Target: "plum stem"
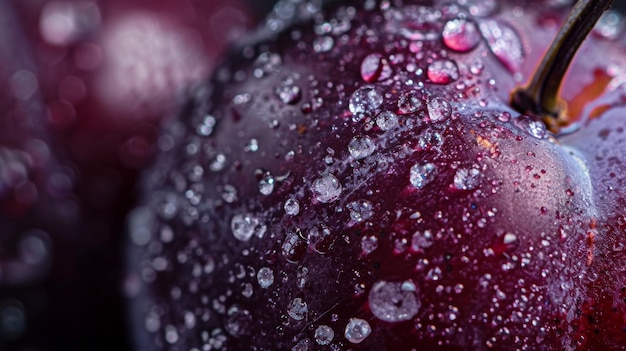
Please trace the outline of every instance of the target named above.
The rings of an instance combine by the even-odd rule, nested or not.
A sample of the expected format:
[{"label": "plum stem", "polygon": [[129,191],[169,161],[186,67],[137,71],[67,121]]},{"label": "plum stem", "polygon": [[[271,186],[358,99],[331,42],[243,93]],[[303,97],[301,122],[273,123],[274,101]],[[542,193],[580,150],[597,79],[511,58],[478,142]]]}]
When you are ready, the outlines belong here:
[{"label": "plum stem", "polygon": [[573,58],[581,45],[605,11],[609,9],[614,0],[579,0],[571,11],[545,54],[527,86],[516,88],[511,95],[511,106],[521,113],[537,115],[542,118],[547,127],[553,132],[557,132],[559,128],[567,124],[566,105],[559,98],[562,82]]}]

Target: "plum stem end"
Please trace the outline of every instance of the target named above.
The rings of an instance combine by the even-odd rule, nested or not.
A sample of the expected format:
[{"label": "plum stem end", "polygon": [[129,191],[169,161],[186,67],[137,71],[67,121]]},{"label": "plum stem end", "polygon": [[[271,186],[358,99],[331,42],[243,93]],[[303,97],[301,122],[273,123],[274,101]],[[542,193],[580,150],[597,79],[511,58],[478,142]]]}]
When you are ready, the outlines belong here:
[{"label": "plum stem end", "polygon": [[550,46],[540,62],[527,86],[516,88],[511,95],[511,105],[519,112],[525,114],[533,114],[540,117],[551,131],[556,132],[562,127],[568,124],[567,111],[567,104],[559,98],[561,85],[571,63],[578,50],[604,12],[609,9],[614,0],[579,0],[570,12]]}]

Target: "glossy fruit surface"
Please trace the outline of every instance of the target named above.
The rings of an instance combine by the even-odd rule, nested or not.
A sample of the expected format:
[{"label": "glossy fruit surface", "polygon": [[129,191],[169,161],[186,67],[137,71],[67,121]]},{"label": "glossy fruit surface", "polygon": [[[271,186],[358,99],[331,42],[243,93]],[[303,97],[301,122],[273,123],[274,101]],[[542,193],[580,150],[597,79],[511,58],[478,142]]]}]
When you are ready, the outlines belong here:
[{"label": "glossy fruit surface", "polygon": [[[486,350],[622,349],[626,342],[626,280],[623,177],[625,44],[610,30],[621,31],[604,17],[591,40],[583,46],[561,93],[574,106],[584,106],[570,114],[583,125],[573,135],[553,136],[537,117],[519,114],[509,106],[509,92],[528,77],[569,7],[554,1],[497,2],[493,1],[369,1],[336,3],[321,11],[312,3],[281,3],[255,42],[241,47],[206,85],[198,88],[168,132],[160,138],[161,157],[144,181],[144,204],[131,215],[129,256],[133,267],[127,283],[139,349],[252,350]],[[289,27],[281,15],[288,7],[307,20]]]}]

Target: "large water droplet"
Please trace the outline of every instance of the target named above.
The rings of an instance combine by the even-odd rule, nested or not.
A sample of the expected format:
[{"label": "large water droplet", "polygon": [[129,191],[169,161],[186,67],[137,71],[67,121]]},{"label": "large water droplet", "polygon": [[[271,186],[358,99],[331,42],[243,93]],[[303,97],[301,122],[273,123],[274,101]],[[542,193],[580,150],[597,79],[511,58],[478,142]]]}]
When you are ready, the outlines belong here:
[{"label": "large water droplet", "polygon": [[442,33],[444,44],[451,49],[460,52],[467,52],[475,48],[480,41],[481,37],[479,30],[473,21],[462,18],[458,18],[448,21],[445,26]]},{"label": "large water droplet", "polygon": [[459,76],[458,68],[455,62],[447,59],[443,59],[441,60],[437,60],[431,63],[428,67],[427,74],[430,81],[436,84],[448,84],[452,82],[457,80]]},{"label": "large water droplet", "polygon": [[415,164],[415,165],[411,167],[410,172],[410,183],[418,189],[422,189],[428,184],[435,179],[437,172],[436,166],[432,163],[428,163],[422,164]]},{"label": "large water droplet", "polygon": [[365,158],[373,153],[376,149],[376,145],[369,136],[363,136],[359,135],[354,137],[348,144],[348,150],[351,156],[355,159],[361,159]]},{"label": "large water droplet", "polygon": [[524,59],[524,53],[521,39],[515,30],[507,24],[496,20],[488,20],[481,23],[479,27],[482,34],[486,40],[491,51],[510,72],[515,73],[520,69]]},{"label": "large water droplet", "polygon": [[399,125],[398,124],[398,118],[393,112],[389,111],[382,111],[376,118],[376,124],[381,130],[386,131],[394,128]]},{"label": "large water droplet", "polygon": [[327,345],[331,343],[334,337],[334,332],[332,328],[326,325],[320,325],[315,331],[315,338],[316,342],[320,345]]},{"label": "large water droplet", "polygon": [[342,186],[338,179],[334,175],[329,173],[325,173],[325,174],[315,180],[312,185],[312,189],[315,197],[319,202],[324,203],[329,203],[334,201],[338,199],[342,191]]},{"label": "large water droplet", "polygon": [[398,322],[412,319],[417,313],[420,305],[416,297],[416,287],[412,282],[408,281],[403,283],[397,282],[378,281],[373,285],[368,297],[369,306],[373,314],[379,319],[386,322]]},{"label": "large water droplet", "polygon": [[452,109],[448,101],[441,97],[436,97],[428,99],[427,106],[429,116],[431,121],[436,122],[441,122],[447,120],[451,115]]},{"label": "large water droplet", "polygon": [[356,90],[352,95],[349,102],[349,109],[353,116],[353,120],[357,121],[367,116],[371,116],[383,103],[383,96],[374,86],[365,86]]},{"label": "large water droplet", "polygon": [[292,318],[297,321],[303,320],[306,316],[308,312],[308,307],[306,302],[305,302],[300,298],[294,298],[291,302],[288,308],[288,315]]},{"label": "large water droplet", "polygon": [[363,80],[370,83],[382,80],[387,79],[391,76],[392,72],[388,62],[381,54],[377,53],[373,53],[366,56],[362,61],[360,70]]},{"label": "large water droplet", "polygon": [[345,338],[350,342],[356,344],[360,343],[366,339],[370,335],[371,331],[371,327],[367,321],[359,318],[351,318],[346,326],[344,334]]}]

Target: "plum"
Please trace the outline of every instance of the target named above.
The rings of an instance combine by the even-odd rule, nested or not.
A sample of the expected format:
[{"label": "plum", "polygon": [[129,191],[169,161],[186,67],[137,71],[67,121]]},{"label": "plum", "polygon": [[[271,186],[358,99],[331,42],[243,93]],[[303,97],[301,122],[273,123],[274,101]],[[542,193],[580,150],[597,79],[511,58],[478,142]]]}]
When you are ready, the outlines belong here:
[{"label": "plum", "polygon": [[207,83],[196,88],[159,141],[160,156],[143,180],[143,203],[129,216],[129,273],[126,286],[131,302],[130,313],[139,350],[483,350],[622,349],[626,343],[626,264],[624,258],[624,132],[624,44],[618,22],[605,16],[582,48],[560,95],[570,103],[570,129],[557,130],[542,119],[541,111],[522,110],[510,100],[510,92],[527,79],[570,8],[569,1],[412,1],[344,1],[320,7],[318,2],[281,1],[259,31],[235,50]]}]

